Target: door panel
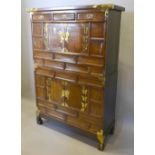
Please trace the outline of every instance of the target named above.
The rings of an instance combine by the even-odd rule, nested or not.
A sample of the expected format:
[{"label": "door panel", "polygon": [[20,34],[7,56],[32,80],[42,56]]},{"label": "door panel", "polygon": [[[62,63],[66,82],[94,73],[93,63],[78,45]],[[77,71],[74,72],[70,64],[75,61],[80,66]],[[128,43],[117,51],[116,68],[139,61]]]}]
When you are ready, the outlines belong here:
[{"label": "door panel", "polygon": [[103,38],[105,37],[104,30],[105,32],[104,23],[92,23],[91,26],[91,37],[102,38]]},{"label": "door panel", "polygon": [[88,45],[88,39],[89,29],[88,24],[84,24],[72,23],[66,24],[51,23],[53,24],[49,24],[49,48],[54,51],[65,52],[69,52],[78,53],[82,52],[87,53]]},{"label": "door panel", "polygon": [[37,37],[33,37],[33,48],[36,49],[45,49],[45,46],[43,38]]},{"label": "door panel", "polygon": [[41,36],[43,33],[42,23],[33,23],[32,26],[32,32],[33,30],[32,34],[37,36]]},{"label": "door panel", "polygon": [[80,103],[81,101],[81,91],[80,86],[72,84],[70,84],[69,89],[70,93],[68,103],[69,106],[75,108],[80,109],[81,107]]},{"label": "door panel", "polygon": [[56,80],[52,80],[53,84],[52,82],[51,90],[52,89],[51,93],[52,97],[51,97],[53,101],[55,101],[59,103],[61,99],[61,95],[62,87],[60,81]]},{"label": "door panel", "polygon": [[90,90],[90,106],[91,104],[90,109],[90,115],[97,117],[101,117],[103,112],[103,89],[98,88],[94,88]]}]

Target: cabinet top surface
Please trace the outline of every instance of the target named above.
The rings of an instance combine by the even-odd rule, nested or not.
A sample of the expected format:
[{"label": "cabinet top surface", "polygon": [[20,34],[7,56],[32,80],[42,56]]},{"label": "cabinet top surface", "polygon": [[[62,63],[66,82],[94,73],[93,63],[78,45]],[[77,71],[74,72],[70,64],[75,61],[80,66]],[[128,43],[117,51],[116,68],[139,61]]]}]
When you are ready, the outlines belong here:
[{"label": "cabinet top surface", "polygon": [[125,8],[124,7],[112,4],[99,4],[97,5],[90,5],[76,6],[72,7],[74,6],[63,7],[59,7],[43,8],[29,8],[25,10],[28,12],[35,12],[50,11],[57,11],[62,10],[60,11],[65,10],[72,10],[76,9],[76,10],[91,9],[98,9],[102,11],[109,9],[110,10],[125,11]]}]

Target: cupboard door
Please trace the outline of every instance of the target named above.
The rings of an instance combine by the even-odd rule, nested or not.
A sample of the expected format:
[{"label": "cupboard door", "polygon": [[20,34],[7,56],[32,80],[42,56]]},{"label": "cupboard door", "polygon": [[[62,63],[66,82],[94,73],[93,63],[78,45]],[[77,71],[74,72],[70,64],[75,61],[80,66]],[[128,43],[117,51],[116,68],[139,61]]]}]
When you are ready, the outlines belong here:
[{"label": "cupboard door", "polygon": [[49,47],[52,51],[59,52],[64,52],[83,53],[87,53],[88,48],[89,32],[89,24],[87,23],[83,24],[75,23],[63,23],[65,24],[59,23],[51,23],[53,24],[49,24]]}]

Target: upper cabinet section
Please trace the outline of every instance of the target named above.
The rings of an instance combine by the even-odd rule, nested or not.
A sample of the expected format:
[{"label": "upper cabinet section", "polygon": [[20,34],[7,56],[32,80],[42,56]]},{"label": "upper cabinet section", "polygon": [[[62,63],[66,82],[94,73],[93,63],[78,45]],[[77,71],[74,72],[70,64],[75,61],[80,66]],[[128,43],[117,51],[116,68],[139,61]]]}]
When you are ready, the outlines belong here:
[{"label": "upper cabinet section", "polygon": [[30,10],[32,25],[33,49],[35,51],[44,51],[56,53],[62,53],[76,55],[80,56],[81,55],[95,57],[103,57],[106,49],[106,38],[107,24],[108,14],[110,10],[124,11],[124,8],[114,5],[95,5],[93,6],[76,7],[62,8],[58,8],[34,9]]},{"label": "upper cabinet section", "polygon": [[36,50],[47,50],[53,52],[73,53],[78,54],[80,53],[86,55],[90,54],[93,55],[102,55],[104,50],[104,47],[105,27],[104,23],[75,23],[69,22],[71,23],[34,23],[32,24],[33,44],[33,49]]}]

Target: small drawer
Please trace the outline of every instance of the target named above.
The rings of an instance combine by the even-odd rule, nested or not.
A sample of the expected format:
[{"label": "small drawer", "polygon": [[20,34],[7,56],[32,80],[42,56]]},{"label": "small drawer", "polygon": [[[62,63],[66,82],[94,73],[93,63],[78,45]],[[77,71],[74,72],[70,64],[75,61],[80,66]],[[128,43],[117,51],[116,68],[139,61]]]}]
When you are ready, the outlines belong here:
[{"label": "small drawer", "polygon": [[91,20],[96,21],[100,20],[100,21],[104,19],[104,14],[100,13],[78,13],[78,19],[81,20]]},{"label": "small drawer", "polygon": [[45,67],[49,67],[53,69],[64,69],[64,63],[60,62],[57,62],[46,60],[44,62]]},{"label": "small drawer", "polygon": [[74,63],[75,65],[76,61],[76,58],[74,56],[70,55],[71,56],[67,55],[63,55],[55,54],[54,60],[57,61],[61,62]]},{"label": "small drawer", "polygon": [[79,76],[78,83],[82,85],[84,84],[89,86],[93,86],[98,88],[102,88],[103,86],[103,82],[100,80],[98,78],[89,76],[90,77],[85,77]]},{"label": "small drawer", "polygon": [[103,59],[101,58],[87,57],[79,57],[77,63],[77,64],[86,65],[98,67],[103,67]]},{"label": "small drawer", "polygon": [[75,75],[67,73],[56,72],[55,77],[57,79],[66,81],[71,82],[76,82],[76,78],[77,79]]},{"label": "small drawer", "polygon": [[32,20],[35,21],[42,21],[51,20],[51,14],[36,14],[32,16]]},{"label": "small drawer", "polygon": [[35,72],[37,76],[38,75],[46,76],[54,78],[54,71],[44,69],[40,68],[38,68],[38,70],[37,68]]},{"label": "small drawer", "polygon": [[88,73],[88,67],[87,66],[83,66],[71,64],[66,64],[66,66],[65,70],[73,72],[84,73]]},{"label": "small drawer", "polygon": [[53,20],[57,21],[58,20],[74,20],[75,18],[75,14],[73,13],[64,13],[66,14],[62,13],[58,13],[60,14],[53,14]]}]

